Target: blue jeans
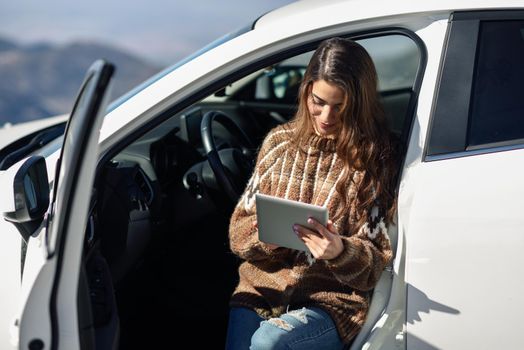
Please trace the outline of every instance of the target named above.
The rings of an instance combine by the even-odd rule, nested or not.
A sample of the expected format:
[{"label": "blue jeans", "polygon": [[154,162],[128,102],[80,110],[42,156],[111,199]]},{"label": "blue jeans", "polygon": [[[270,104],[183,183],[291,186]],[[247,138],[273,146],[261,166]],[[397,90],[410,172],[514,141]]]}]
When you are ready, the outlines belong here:
[{"label": "blue jeans", "polygon": [[317,350],[328,349],[343,349],[344,345],[340,339],[333,321],[327,313],[319,308],[313,307],[290,311],[280,316],[266,321],[255,312],[248,308],[231,308],[230,312],[226,345],[226,350],[296,349],[313,349]]}]

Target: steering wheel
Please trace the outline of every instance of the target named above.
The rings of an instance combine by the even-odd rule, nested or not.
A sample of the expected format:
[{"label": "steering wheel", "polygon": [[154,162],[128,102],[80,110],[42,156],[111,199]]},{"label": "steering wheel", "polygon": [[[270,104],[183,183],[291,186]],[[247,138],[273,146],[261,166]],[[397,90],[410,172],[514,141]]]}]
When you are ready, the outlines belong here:
[{"label": "steering wheel", "polygon": [[[242,193],[243,187],[252,169],[253,145],[247,136],[229,116],[223,112],[219,111],[210,111],[204,114],[201,123],[201,135],[208,162],[217,182],[218,186],[222,188],[228,197],[235,203]],[[213,130],[212,126],[214,121],[219,123],[225,127],[236,139],[241,146],[238,148],[231,148],[218,150],[213,135]]]}]

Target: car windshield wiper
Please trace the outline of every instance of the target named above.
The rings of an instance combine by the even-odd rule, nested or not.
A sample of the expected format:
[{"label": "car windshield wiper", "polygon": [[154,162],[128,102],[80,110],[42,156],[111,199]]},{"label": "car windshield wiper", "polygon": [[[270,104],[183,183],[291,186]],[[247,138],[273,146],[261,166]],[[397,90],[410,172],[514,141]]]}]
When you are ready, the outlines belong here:
[{"label": "car windshield wiper", "polygon": [[42,147],[64,134],[66,125],[66,123],[62,123],[51,127],[29,135],[9,145],[0,152],[0,170],[5,170],[34,151]]}]

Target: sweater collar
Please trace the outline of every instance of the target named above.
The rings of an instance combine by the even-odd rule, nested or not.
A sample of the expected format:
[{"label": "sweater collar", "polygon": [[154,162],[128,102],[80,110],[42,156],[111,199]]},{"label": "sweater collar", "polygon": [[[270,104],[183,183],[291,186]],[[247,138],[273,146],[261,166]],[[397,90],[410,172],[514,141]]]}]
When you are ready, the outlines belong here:
[{"label": "sweater collar", "polygon": [[311,133],[303,142],[303,146],[310,147],[321,151],[328,152],[336,152],[336,147],[337,139],[324,137],[315,133]]}]

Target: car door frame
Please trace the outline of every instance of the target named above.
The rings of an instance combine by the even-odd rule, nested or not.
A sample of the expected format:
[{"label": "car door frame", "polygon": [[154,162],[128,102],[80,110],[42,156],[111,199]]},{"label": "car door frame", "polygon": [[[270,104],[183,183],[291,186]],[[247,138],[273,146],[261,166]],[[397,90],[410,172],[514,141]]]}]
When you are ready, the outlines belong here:
[{"label": "car door frame", "polygon": [[98,155],[98,142],[100,129],[108,99],[108,89],[114,69],[112,64],[99,60],[92,65],[87,72],[67,125],[63,144],[55,172],[52,200],[45,222],[45,228],[39,233],[44,236],[39,238],[45,246],[45,260],[28,293],[19,321],[19,348],[52,349],[65,348],[69,349],[94,348],[94,342],[82,343],[79,325],[87,322],[78,318],[86,316],[88,324],[90,315],[79,315],[78,309],[89,311],[89,309],[78,307],[79,287],[84,234]]},{"label": "car door frame", "polygon": [[[249,63],[241,66],[236,65],[233,72],[225,72],[218,80],[208,80],[205,86],[196,88],[192,86],[182,90],[188,94],[178,99],[171,97],[175,102],[161,111],[156,110],[156,115],[141,116],[128,124],[124,135],[124,129],[119,130],[116,134],[101,143],[102,156],[99,166],[105,163],[130,144],[134,140],[177,113],[187,108],[231,82],[245,75],[288,57],[293,54],[299,54],[313,49],[322,40],[328,37],[340,35],[355,40],[391,34],[405,35],[414,41],[420,52],[420,66],[415,78],[411,97],[407,108],[405,123],[401,137],[403,142],[408,142],[414,125],[416,108],[427,61],[427,54],[425,44],[415,32],[409,29],[395,26],[382,26],[374,27],[370,24],[370,29],[351,30],[351,24],[344,24],[336,31],[332,30],[313,34],[309,33],[303,35],[304,43],[288,46],[284,49],[275,48],[269,53],[265,52],[262,58],[256,59],[252,58]],[[359,344],[364,344],[372,334],[379,344],[385,340],[394,341],[398,327],[402,329],[405,317],[397,317],[405,314],[405,294],[403,258],[405,247],[402,243],[395,247],[397,259],[385,274],[390,276],[390,280],[388,290],[381,297],[384,303],[377,314],[379,318],[382,310],[387,306],[391,316],[387,322],[395,323],[394,330],[384,330],[387,335],[379,336],[374,328],[377,318],[371,320],[364,333],[353,346],[357,348]],[[439,19],[431,17],[431,24]],[[394,296],[389,295],[394,288]],[[394,287],[391,280],[395,281]],[[155,109],[149,109],[149,113]]]},{"label": "car door frame", "polygon": [[[451,15],[439,65],[439,70],[427,125],[424,130],[424,120],[419,134],[423,148],[416,150],[418,140],[411,140],[412,163],[404,179],[405,191],[411,206],[405,220],[407,240],[407,337],[406,344],[408,348],[425,349],[470,347],[513,347],[517,345],[510,341],[518,337],[514,320],[510,317],[504,319],[504,325],[498,327],[491,325],[488,332],[480,330],[475,323],[482,324],[487,320],[477,316],[474,322],[468,323],[468,328],[475,329],[480,336],[473,340],[466,335],[462,326],[471,314],[472,306],[463,301],[477,304],[478,311],[483,309],[482,301],[487,299],[478,298],[486,291],[478,288],[469,289],[461,282],[468,279],[472,285],[484,281],[480,276],[493,276],[493,268],[483,263],[480,258],[488,247],[484,245],[485,234],[472,219],[474,215],[465,215],[469,208],[463,206],[453,215],[449,215],[462,200],[459,195],[481,193],[487,190],[490,182],[479,182],[474,177],[464,178],[459,170],[476,169],[482,162],[491,161],[499,165],[505,164],[504,155],[514,160],[522,156],[523,142],[516,140],[506,141],[480,147],[468,147],[467,139],[481,22],[495,20],[524,20],[524,10],[491,10],[487,11],[456,11]],[[470,275],[452,273],[454,268],[464,273],[463,266],[452,263],[457,261],[457,250],[463,246],[462,264],[473,263],[478,269],[473,269]],[[481,186],[477,192],[473,187],[464,193],[452,192],[458,189],[458,185],[445,182],[452,179],[453,171],[456,178],[461,178],[459,183],[470,187],[475,180]],[[464,229],[464,221],[477,230],[466,229],[460,232],[449,230],[456,235],[451,242],[450,233],[443,230],[446,219],[450,219],[448,229],[453,227],[451,223]],[[444,287],[437,287],[437,281],[451,290],[455,288],[460,289],[459,297],[450,297],[453,293],[444,293]],[[446,191],[457,196],[450,196],[450,203],[441,202]],[[505,237],[504,241],[516,243],[514,230],[511,237]],[[489,224],[489,217],[477,215],[477,219]],[[449,280],[439,279],[437,273],[447,273]],[[469,241],[470,245],[466,245],[466,238],[477,238],[479,242]],[[468,202],[478,207],[489,202]],[[499,290],[491,296],[496,299],[503,295]],[[514,298],[515,305],[522,304],[522,299]],[[437,223],[441,226],[430,231],[430,226]],[[511,225],[500,225],[501,233]],[[485,317],[494,319],[486,308]],[[476,173],[484,178],[491,173]],[[455,319],[462,321],[460,327],[455,323]],[[462,281],[456,283],[459,274]],[[436,190],[426,190],[433,186]],[[458,299],[465,303],[455,303]],[[448,211],[438,211],[444,208]]]}]

